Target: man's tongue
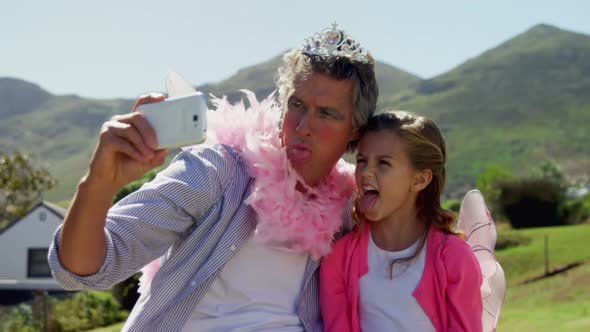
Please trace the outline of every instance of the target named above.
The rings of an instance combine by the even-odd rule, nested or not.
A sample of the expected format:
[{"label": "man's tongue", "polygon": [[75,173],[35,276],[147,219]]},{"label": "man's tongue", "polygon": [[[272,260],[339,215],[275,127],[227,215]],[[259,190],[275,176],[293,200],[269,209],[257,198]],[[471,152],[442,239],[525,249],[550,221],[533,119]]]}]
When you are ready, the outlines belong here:
[{"label": "man's tongue", "polygon": [[375,192],[368,192],[364,194],[359,203],[359,208],[361,213],[364,214],[368,212],[373,206],[376,202],[378,198],[378,194]]},{"label": "man's tongue", "polygon": [[293,150],[292,148],[290,155],[291,155],[291,159],[295,161],[302,161],[306,160],[310,157],[311,153],[311,151],[307,149],[295,148]]}]

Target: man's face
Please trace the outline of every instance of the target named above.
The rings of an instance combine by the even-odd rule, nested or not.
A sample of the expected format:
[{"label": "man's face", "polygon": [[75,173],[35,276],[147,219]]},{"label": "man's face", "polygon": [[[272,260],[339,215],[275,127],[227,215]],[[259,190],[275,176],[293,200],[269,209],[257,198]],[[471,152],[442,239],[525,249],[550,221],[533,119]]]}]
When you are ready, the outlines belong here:
[{"label": "man's face", "polygon": [[287,154],[292,166],[308,185],[316,185],[328,176],[334,166],[344,153],[354,134],[352,123],[353,106],[352,89],[353,85],[351,80],[337,80],[320,73],[312,73],[308,78],[300,82],[288,98],[284,115],[282,133],[283,144],[286,148]]}]

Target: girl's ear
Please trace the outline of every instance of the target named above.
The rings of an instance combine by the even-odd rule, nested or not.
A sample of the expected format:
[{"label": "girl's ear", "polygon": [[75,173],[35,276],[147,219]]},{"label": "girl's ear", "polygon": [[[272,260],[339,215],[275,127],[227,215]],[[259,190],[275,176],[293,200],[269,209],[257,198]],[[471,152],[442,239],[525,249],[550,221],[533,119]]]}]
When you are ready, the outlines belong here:
[{"label": "girl's ear", "polygon": [[432,172],[430,169],[427,169],[423,170],[415,171],[412,186],[412,190],[415,192],[419,192],[424,189],[429,185],[432,180],[433,176]]}]

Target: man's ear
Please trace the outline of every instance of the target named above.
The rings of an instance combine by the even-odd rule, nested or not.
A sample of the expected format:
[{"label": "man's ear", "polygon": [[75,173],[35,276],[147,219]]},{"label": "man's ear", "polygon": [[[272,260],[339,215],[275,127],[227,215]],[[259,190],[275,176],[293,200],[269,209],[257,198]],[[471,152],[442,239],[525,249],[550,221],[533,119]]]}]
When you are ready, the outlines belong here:
[{"label": "man's ear", "polygon": [[412,190],[415,192],[419,192],[424,189],[429,185],[432,180],[433,176],[432,170],[428,169],[423,170],[415,171],[414,178],[413,176]]}]

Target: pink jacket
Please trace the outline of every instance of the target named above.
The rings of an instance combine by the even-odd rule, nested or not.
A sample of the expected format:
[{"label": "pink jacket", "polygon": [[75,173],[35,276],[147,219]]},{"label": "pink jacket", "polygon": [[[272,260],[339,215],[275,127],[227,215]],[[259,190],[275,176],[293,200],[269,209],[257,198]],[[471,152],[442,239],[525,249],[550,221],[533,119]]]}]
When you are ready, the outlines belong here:
[{"label": "pink jacket", "polygon": [[[457,236],[448,235],[433,227],[428,234],[425,266],[422,278],[413,295],[422,307],[437,331],[462,331],[477,332],[482,331],[482,301],[480,290],[482,279],[479,264],[467,243]],[[359,279],[368,272],[368,250],[370,227],[364,227],[354,231],[335,243],[332,253],[322,259],[320,274],[320,301],[325,331],[343,332],[348,331],[360,332],[359,309]]]}]

